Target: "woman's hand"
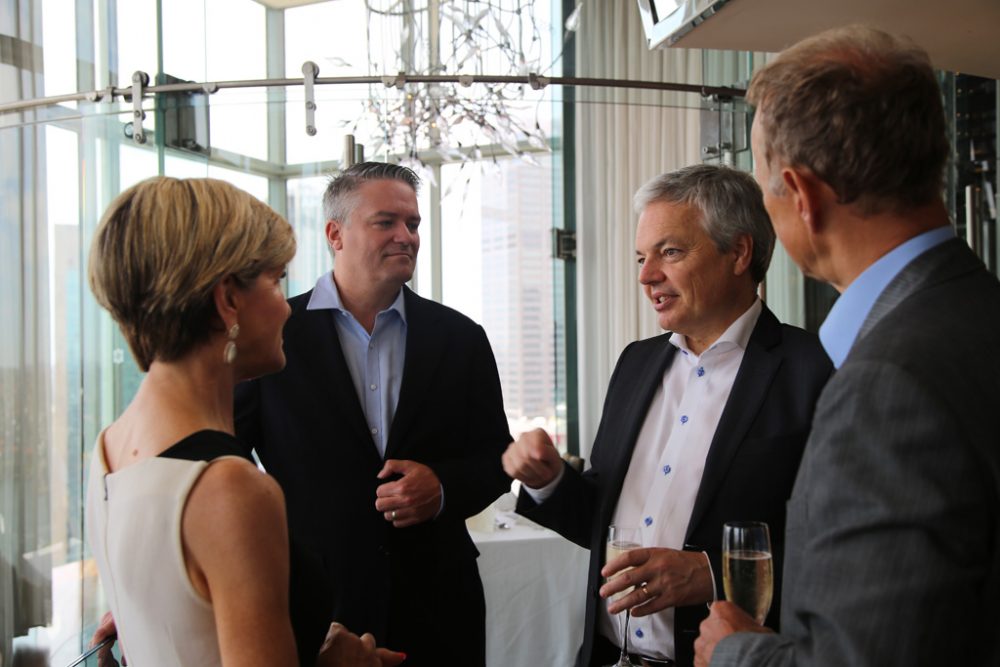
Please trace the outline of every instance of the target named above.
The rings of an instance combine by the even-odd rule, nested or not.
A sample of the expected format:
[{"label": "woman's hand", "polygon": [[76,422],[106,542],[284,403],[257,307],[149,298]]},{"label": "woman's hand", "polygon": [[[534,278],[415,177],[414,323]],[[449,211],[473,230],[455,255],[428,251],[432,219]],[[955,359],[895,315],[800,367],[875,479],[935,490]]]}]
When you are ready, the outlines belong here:
[{"label": "woman's hand", "polygon": [[394,667],[404,661],[405,654],[376,647],[373,635],[367,633],[359,637],[337,622],[331,624],[317,659],[317,667]]},{"label": "woman's hand", "polygon": [[[109,638],[115,639],[117,634],[115,622],[110,611],[103,615],[89,645],[92,647],[97,645]],[[113,641],[98,652],[98,663],[99,667],[120,667],[113,655],[112,650]],[[121,663],[123,666],[128,664],[123,654]]]}]

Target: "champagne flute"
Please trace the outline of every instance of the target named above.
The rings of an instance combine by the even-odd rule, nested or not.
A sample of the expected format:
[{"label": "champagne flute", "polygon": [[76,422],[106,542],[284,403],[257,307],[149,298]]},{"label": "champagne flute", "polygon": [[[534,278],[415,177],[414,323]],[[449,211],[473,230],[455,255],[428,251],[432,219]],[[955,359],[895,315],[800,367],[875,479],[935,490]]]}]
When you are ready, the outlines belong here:
[{"label": "champagne flute", "polygon": [[758,624],[763,624],[771,605],[773,593],[773,570],[771,546],[768,525],[762,522],[731,522],[723,525],[723,582],[726,599],[736,604],[754,618]]},{"label": "champagne flute", "polygon": [[[631,550],[640,547],[640,533],[637,528],[612,525],[609,528],[606,550],[606,563]],[[627,608],[623,613],[618,613],[618,623],[622,638],[621,654],[618,661],[609,667],[639,667],[630,661],[627,650],[628,636],[628,622],[630,613]],[[608,602],[610,603],[621,598],[634,590],[633,586],[609,598]]]}]

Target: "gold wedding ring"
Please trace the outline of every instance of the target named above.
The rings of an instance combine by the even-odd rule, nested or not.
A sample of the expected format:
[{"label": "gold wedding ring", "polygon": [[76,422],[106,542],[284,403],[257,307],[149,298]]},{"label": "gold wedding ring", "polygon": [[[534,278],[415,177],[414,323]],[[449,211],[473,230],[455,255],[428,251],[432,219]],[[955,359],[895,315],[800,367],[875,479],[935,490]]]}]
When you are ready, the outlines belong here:
[{"label": "gold wedding ring", "polygon": [[396,510],[392,510],[389,514],[390,518],[391,521],[395,521],[397,513]]},{"label": "gold wedding ring", "polygon": [[642,591],[646,597],[648,599],[652,597],[651,593],[649,592],[646,584],[645,583],[640,586]]}]

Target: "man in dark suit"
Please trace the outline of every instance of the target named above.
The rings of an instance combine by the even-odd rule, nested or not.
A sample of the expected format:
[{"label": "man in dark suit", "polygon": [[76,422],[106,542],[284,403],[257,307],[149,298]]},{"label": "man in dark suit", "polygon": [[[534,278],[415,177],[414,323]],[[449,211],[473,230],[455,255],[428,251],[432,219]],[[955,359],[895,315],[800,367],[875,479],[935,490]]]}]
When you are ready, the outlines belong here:
[{"label": "man in dark suit", "polygon": [[333,587],[334,619],[360,632],[373,632],[379,644],[407,653],[407,665],[485,664],[485,604],[476,562],[478,553],[465,527],[465,519],[483,509],[510,486],[499,459],[510,439],[495,360],[483,329],[458,312],[422,298],[403,285],[413,274],[419,243],[416,174],[401,166],[362,162],[332,180],[324,196],[327,240],[335,256],[335,270],[320,278],[314,290],[291,299],[292,314],[284,330],[285,370],[240,387],[237,398],[237,435],[256,450],[264,467],[279,481],[285,494],[291,536],[319,555]]},{"label": "man in dark suit", "polygon": [[782,634],[763,633],[733,604],[716,603],[697,643],[699,665],[849,665],[853,667],[901,665],[999,665],[1000,612],[1000,410],[1000,284],[951,228],[941,192],[949,150],[941,92],[926,54],[913,44],[876,30],[857,26],[826,32],[792,47],[754,77],[748,97],[757,108],[752,137],[758,179],[781,241],[804,272],[832,284],[842,293],[819,333],[838,370],[823,392],[788,509]]},{"label": "man in dark suit", "polygon": [[[707,612],[705,604],[722,593],[721,538],[724,521],[763,520],[771,526],[775,554],[780,560],[785,502],[790,492],[819,392],[832,368],[814,335],[779,323],[755,293],[770,261],[775,237],[757,186],[750,174],[702,164],[660,176],[641,188],[634,200],[639,219],[635,240],[640,280],[663,329],[672,333],[633,343],[623,351],[610,382],[589,470],[581,475],[563,465],[546,433],[539,430],[523,435],[503,454],[505,471],[523,483],[517,510],[591,551],[585,631],[577,666],[605,665],[617,659],[620,634],[612,615],[632,606],[628,645],[649,664],[691,664],[697,625]],[[630,525],[640,529],[643,547],[605,564],[605,547],[609,525]],[[635,591],[608,606],[603,599],[635,584]],[[602,577],[610,577],[627,567],[634,568],[601,587]]]}]

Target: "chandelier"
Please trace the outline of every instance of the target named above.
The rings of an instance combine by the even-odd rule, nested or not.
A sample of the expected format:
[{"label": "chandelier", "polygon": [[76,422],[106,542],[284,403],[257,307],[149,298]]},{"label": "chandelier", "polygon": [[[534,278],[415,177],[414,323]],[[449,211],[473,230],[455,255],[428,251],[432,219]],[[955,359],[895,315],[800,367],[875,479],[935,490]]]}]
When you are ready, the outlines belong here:
[{"label": "chandelier", "polygon": [[[426,172],[424,158],[431,154],[445,160],[481,159],[485,145],[535,164],[532,152],[551,149],[538,112],[543,98],[524,82],[529,75],[549,72],[561,54],[553,54],[549,16],[539,16],[539,7],[546,11],[550,3],[527,0],[366,0],[369,73],[382,77],[384,85],[371,85],[359,117],[341,123],[349,132],[372,136],[371,153],[404,156],[399,162]],[[476,75],[520,76],[519,84],[474,82]],[[407,83],[407,76],[448,75],[458,82]]]}]

